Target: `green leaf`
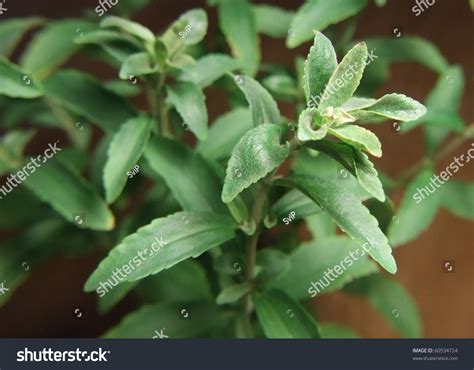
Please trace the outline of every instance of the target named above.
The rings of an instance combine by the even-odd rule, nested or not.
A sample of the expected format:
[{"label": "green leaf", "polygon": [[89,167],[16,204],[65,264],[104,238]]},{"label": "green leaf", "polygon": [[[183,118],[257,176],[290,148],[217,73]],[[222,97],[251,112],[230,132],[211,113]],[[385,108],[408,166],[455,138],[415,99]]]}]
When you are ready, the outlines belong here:
[{"label": "green leaf", "polygon": [[224,34],[227,41],[230,46],[233,56],[240,61],[243,71],[248,75],[253,76],[257,73],[260,59],[259,41],[254,13],[251,6],[247,0],[234,0],[230,1],[223,1],[218,4],[218,18],[220,28]]},{"label": "green leaf", "polygon": [[[0,295],[0,307],[6,304],[14,292],[16,288],[22,284],[29,276],[32,269],[50,257],[55,250],[57,246],[54,246],[54,240],[60,237],[60,233],[63,223],[51,219],[45,220],[37,219],[35,225],[22,230],[22,232],[13,238],[3,241],[0,247],[0,274],[3,283],[8,290],[4,292]],[[60,247],[64,248],[64,244]]]},{"label": "green leaf", "polygon": [[466,182],[451,179],[449,182],[445,183],[442,189],[442,196],[441,198],[442,206],[458,217],[464,218],[470,220],[474,220],[474,184]]},{"label": "green leaf", "polygon": [[281,129],[278,125],[264,124],[254,128],[246,133],[237,144],[234,149],[228,163],[224,185],[222,192],[222,199],[225,203],[229,203],[242,191],[266,176],[284,162],[289,153],[289,144],[280,145]]},{"label": "green leaf", "polygon": [[139,290],[144,295],[147,302],[160,302],[164,301],[169,302],[179,302],[184,303],[204,301],[210,301],[213,299],[211,289],[206,270],[195,260],[188,259],[176,265],[169,269],[163,271],[156,275],[148,277],[142,281]]},{"label": "green leaf", "polygon": [[261,269],[257,276],[257,283],[261,286],[267,286],[271,282],[276,279],[277,279],[286,273],[291,269],[291,263],[290,256],[278,250],[270,249],[265,249],[258,252],[257,257],[257,264]]},{"label": "green leaf", "polygon": [[193,65],[185,69],[179,77],[179,80],[191,82],[202,88],[212,85],[215,81],[223,76],[228,72],[232,71],[239,67],[238,61],[224,54],[208,54],[200,59]]},{"label": "green leaf", "polygon": [[207,159],[218,160],[229,158],[233,149],[243,135],[253,127],[251,114],[248,108],[237,108],[219,117],[211,126],[209,130],[207,139],[198,143],[197,147],[197,151]]},{"label": "green leaf", "polygon": [[169,53],[173,55],[185,49],[186,46],[194,45],[202,41],[206,34],[207,33],[208,21],[206,12],[202,9],[192,9],[182,14],[166,31],[162,37],[162,40],[166,46]]},{"label": "green leaf", "polygon": [[142,155],[148,142],[154,122],[152,119],[146,116],[140,116],[131,119],[124,123],[114,136],[108,150],[108,158],[104,170],[104,185],[107,203],[112,203],[118,198],[126,184],[127,180],[127,174],[138,161]]},{"label": "green leaf", "polygon": [[392,251],[387,239],[378,226],[377,220],[372,216],[368,210],[355,195],[345,192],[345,189],[341,182],[336,182],[314,176],[302,175],[294,175],[288,178],[275,180],[275,184],[290,187],[296,188],[312,199],[324,210],[329,214],[342,230],[357,241],[359,245],[363,246],[370,245],[368,253],[385,269],[389,272],[393,274],[397,271],[396,263],[392,255]]},{"label": "green leaf", "polygon": [[150,142],[145,152],[145,156],[152,169],[163,178],[176,199],[185,210],[194,211],[212,211],[220,213],[228,213],[225,206],[221,201],[219,197],[221,186],[221,182],[217,176],[205,160],[198,154],[193,152],[185,146],[176,142],[162,138],[153,138]]},{"label": "green leaf", "polygon": [[367,296],[369,301],[387,320],[390,324],[406,338],[420,338],[422,335],[422,322],[415,302],[403,286],[396,281],[387,278],[380,274],[376,274],[362,279],[353,283],[353,286],[348,286],[348,292]]},{"label": "green leaf", "polygon": [[115,133],[122,123],[135,116],[136,113],[131,105],[124,99],[105,88],[97,81],[88,75],[78,71],[72,70],[64,70],[54,74],[45,81],[45,90],[47,97],[51,98],[60,103],[67,109],[95,123],[106,132]]},{"label": "green leaf", "polygon": [[293,100],[298,97],[299,91],[298,93],[296,82],[291,76],[284,74],[275,74],[267,77],[262,80],[263,86],[269,90],[273,94],[278,98],[292,101]]},{"label": "green leaf", "polygon": [[405,122],[414,120],[419,118],[426,113],[426,109],[422,104],[415,100],[402,94],[392,93],[384,96],[376,101],[371,105],[362,109],[352,110],[348,112],[358,120],[370,120],[376,118],[382,118],[395,120]]},{"label": "green leaf", "polygon": [[391,62],[412,62],[421,64],[439,73],[445,70],[449,64],[435,45],[427,40],[419,37],[408,36],[404,36],[400,38],[370,38],[365,40],[369,49],[376,51],[376,55]]},{"label": "green leaf", "polygon": [[429,227],[436,215],[441,201],[442,194],[442,190],[438,191],[436,181],[431,182],[435,176],[431,170],[427,169],[421,172],[408,186],[395,217],[388,229],[388,236],[390,241],[393,246],[397,246],[404,244],[413,240]]},{"label": "green leaf", "polygon": [[344,142],[349,144],[354,147],[360,150],[363,150],[377,157],[381,157],[382,153],[381,144],[377,136],[370,131],[362,127],[354,125],[346,125],[328,129],[329,133],[335,136]]},{"label": "green leaf", "polygon": [[337,227],[333,220],[325,213],[321,213],[319,214],[311,215],[305,219],[307,227],[315,239],[319,241],[319,240],[334,236],[336,235],[336,231]]},{"label": "green leaf", "polygon": [[[128,315],[116,326],[104,334],[104,338],[134,338],[159,339],[162,335],[162,339],[185,338],[199,337],[207,333],[218,323],[222,313],[218,311],[215,305],[209,304],[203,304],[193,305],[185,308],[189,315],[189,319],[184,318],[181,312],[183,309],[179,304],[173,303],[159,303],[157,304],[144,306]],[[213,320],[208,319],[213,316]]]},{"label": "green leaf", "polygon": [[36,34],[30,42],[20,59],[21,66],[32,73],[37,78],[42,79],[68,60],[81,46],[73,41],[78,36],[93,30],[97,27],[94,23],[80,19],[67,19],[63,20],[50,22],[47,27]]},{"label": "green leaf", "polygon": [[43,95],[43,86],[37,81],[36,81],[16,65],[10,62],[5,58],[0,56],[0,95],[6,95],[11,97],[26,98],[31,99]]},{"label": "green leaf", "polygon": [[[462,99],[465,84],[463,71],[462,71],[461,67],[456,65],[446,69],[444,73],[440,75],[435,86],[426,99],[426,104],[428,109],[438,111],[442,110],[451,113],[456,113],[459,109]],[[450,128],[426,126],[425,129],[425,141],[429,152],[433,154],[449,133],[451,131]]]},{"label": "green leaf", "polygon": [[368,54],[365,43],[359,43],[352,48],[344,57],[331,76],[323,92],[320,96],[320,100],[318,108],[321,111],[329,107],[339,107],[350,98],[351,98],[358,87],[364,71]]},{"label": "green leaf", "polygon": [[295,220],[303,218],[310,215],[317,214],[322,212],[321,208],[317,205],[309,198],[298,190],[294,189],[288,192],[282,197],[273,205],[272,210],[279,222],[283,223],[283,218],[288,217],[290,212],[295,212]]},{"label": "green leaf", "polygon": [[119,76],[121,79],[128,80],[132,77],[141,76],[154,73],[158,70],[157,66],[153,65],[147,52],[141,52],[130,55],[126,58],[120,69]]},{"label": "green leaf", "polygon": [[114,306],[120,302],[131,290],[135,288],[138,282],[126,282],[120,284],[106,294],[102,297],[98,298],[98,311],[100,314],[104,314],[111,310]]},{"label": "green leaf", "polygon": [[310,108],[317,108],[320,102],[315,102],[316,97],[323,92],[330,79],[338,65],[335,51],[331,41],[320,32],[315,33],[314,43],[310,50],[304,65],[304,74],[303,78],[304,88],[307,103]]},{"label": "green leaf", "polygon": [[255,17],[257,32],[276,38],[286,38],[290,29],[291,21],[295,14],[293,11],[267,4],[259,4],[251,6]]},{"label": "green leaf", "polygon": [[362,201],[372,198],[372,195],[367,192],[360,184],[358,180],[354,177],[349,175],[345,168],[336,160],[323,152],[315,152],[314,150],[303,147],[293,164],[293,171],[297,174],[304,174],[312,176],[314,174],[318,174],[318,176],[326,178],[330,180],[337,181],[344,187],[345,191],[353,194]]},{"label": "green leaf", "polygon": [[233,76],[237,85],[244,94],[249,104],[250,109],[252,113],[253,124],[256,126],[263,124],[278,124],[281,120],[281,116],[277,104],[273,98],[265,88],[261,86],[259,82],[248,76]]},{"label": "green leaf", "polygon": [[288,272],[272,283],[270,286],[283,291],[294,299],[300,300],[314,297],[318,294],[325,294],[339,289],[355,279],[377,272],[377,266],[368,257],[364,249],[351,239],[341,236],[333,236],[314,242],[304,243],[292,252],[290,256],[291,268]]},{"label": "green leaf", "polygon": [[[385,200],[385,195],[381,181],[379,180],[378,173],[375,168],[366,155],[357,149],[346,144],[325,140],[319,140],[321,141],[312,142],[308,144],[311,148],[322,152],[330,156],[344,166],[359,182],[364,189],[383,203]],[[341,179],[341,181],[345,181],[345,179]]]},{"label": "green leaf", "polygon": [[313,30],[321,31],[330,25],[337,23],[354,15],[361,11],[366,4],[366,0],[317,0],[319,1],[308,0],[299,8],[292,21],[291,26],[286,43],[289,48],[294,48],[306,41],[310,40],[313,36]]},{"label": "green leaf", "polygon": [[168,97],[171,103],[176,109],[187,126],[196,136],[200,140],[205,140],[207,136],[208,120],[207,108],[205,102],[205,97],[201,89],[193,83],[189,82],[179,82],[167,87],[167,91]]},{"label": "green leaf", "polygon": [[91,44],[102,45],[120,41],[129,43],[137,48],[141,48],[140,43],[136,39],[129,35],[121,33],[117,31],[106,29],[97,29],[77,37],[74,41],[78,44]]},{"label": "green leaf", "polygon": [[302,307],[285,294],[279,291],[273,291],[259,295],[255,295],[253,298],[258,319],[264,331],[267,338],[320,338],[319,329],[313,317]]},{"label": "green leaf", "polygon": [[322,337],[324,338],[343,339],[341,338],[348,339],[354,339],[359,338],[358,334],[353,330],[344,326],[336,324],[331,324],[327,323],[325,324],[320,324],[320,332]]},{"label": "green leaf", "polygon": [[[108,256],[102,261],[87,281],[85,285],[85,291],[90,291],[103,289],[101,283],[111,280],[132,282],[157,273],[191,257],[197,257],[206,251],[223,243],[233,238],[235,225],[232,219],[224,215],[206,212],[181,212],[162,218],[155,219],[149,224],[140,228],[137,232],[126,237],[119,245],[112,249]],[[123,270],[123,275],[116,279],[111,275],[115,269]]]},{"label": "green leaf", "polygon": [[0,46],[0,56],[9,57],[24,36],[26,32],[32,28],[42,24],[45,20],[43,18],[32,16],[33,17],[16,18],[8,19],[0,23],[0,38],[2,42]]},{"label": "green leaf", "polygon": [[31,173],[24,184],[27,188],[35,194],[38,198],[47,203],[67,220],[81,227],[97,230],[111,230],[114,226],[114,217],[105,203],[93,189],[91,185],[68,168],[52,160],[46,161],[46,157],[44,157],[39,170]]},{"label": "green leaf", "polygon": [[252,290],[252,285],[248,282],[243,282],[245,283],[236,284],[228,286],[222,290],[216,299],[216,303],[219,305],[229,304],[237,301]]},{"label": "green leaf", "polygon": [[100,26],[103,28],[117,28],[122,31],[137,37],[142,40],[148,43],[153,44],[155,41],[155,37],[152,31],[138,23],[122,18],[115,16],[107,16],[101,21]]}]

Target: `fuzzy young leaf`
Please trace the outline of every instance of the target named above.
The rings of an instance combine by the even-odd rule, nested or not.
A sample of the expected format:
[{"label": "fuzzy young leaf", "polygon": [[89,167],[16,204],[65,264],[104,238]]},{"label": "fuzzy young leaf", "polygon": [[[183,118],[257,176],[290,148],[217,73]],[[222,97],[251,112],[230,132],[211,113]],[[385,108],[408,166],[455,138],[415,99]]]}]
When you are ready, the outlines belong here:
[{"label": "fuzzy young leaf", "polygon": [[[377,267],[375,263],[368,259],[365,250],[352,240],[346,237],[339,236],[335,236],[314,242],[304,243],[290,254],[291,269],[285,274],[273,282],[270,286],[283,291],[291,297],[298,300],[305,299],[316,296],[318,294],[325,294],[339,289],[355,279],[377,272]],[[336,278],[332,279],[324,277],[329,267],[336,271]],[[337,270],[334,266],[338,266]]]},{"label": "fuzzy young leaf", "polygon": [[103,28],[117,28],[122,31],[138,38],[151,44],[155,42],[155,37],[152,31],[138,23],[122,18],[115,16],[106,16],[99,25]]},{"label": "fuzzy young leaf", "polygon": [[359,12],[366,4],[366,0],[317,0],[319,1],[308,0],[299,8],[292,22],[286,43],[288,47],[293,48],[312,38],[313,34],[313,30],[321,31],[330,25],[336,23],[352,16]]},{"label": "fuzzy young leaf", "polygon": [[290,29],[290,25],[295,13],[292,11],[275,6],[266,4],[259,4],[251,6],[255,17],[257,31],[268,36],[278,38],[286,38]]},{"label": "fuzzy young leaf", "polygon": [[359,295],[367,296],[371,304],[387,319],[391,326],[401,333],[404,337],[411,338],[418,338],[422,336],[422,323],[416,304],[404,287],[396,281],[387,278],[382,275],[378,274],[367,277],[355,282],[348,287],[347,291]]},{"label": "fuzzy young leaf", "polygon": [[304,75],[303,79],[305,96],[309,107],[312,108],[317,108],[319,102],[312,101],[323,92],[330,79],[337,67],[337,57],[333,46],[330,40],[320,32],[315,32],[314,45],[311,47],[304,66]]},{"label": "fuzzy young leaf", "polygon": [[422,104],[415,100],[402,94],[391,93],[393,94],[385,95],[370,106],[348,112],[358,120],[368,120],[380,118],[391,119],[405,122],[414,120],[419,118],[426,113],[426,109]]},{"label": "fuzzy young leaf", "polygon": [[124,99],[105,88],[97,81],[88,75],[74,70],[64,70],[54,74],[45,81],[45,92],[47,96],[59,102],[66,108],[74,113],[82,116],[95,123],[106,132],[115,133],[122,123],[135,116],[136,113],[131,105]]},{"label": "fuzzy young leaf", "polygon": [[224,54],[208,54],[200,59],[193,65],[183,70],[182,74],[179,76],[179,80],[191,82],[202,88],[207,87],[227,73],[232,71],[239,67],[239,63],[234,59]]},{"label": "fuzzy young leaf", "polygon": [[32,73],[37,78],[42,79],[48,75],[67,60],[81,47],[73,41],[80,35],[96,29],[96,24],[79,19],[68,19],[58,21],[52,22],[45,28],[35,35],[20,59],[21,66]]},{"label": "fuzzy young leaf", "polygon": [[176,109],[187,126],[196,136],[200,140],[205,140],[207,136],[208,124],[208,119],[207,108],[205,102],[205,97],[201,89],[193,83],[189,82],[179,82],[171,86],[167,87],[168,98]]},{"label": "fuzzy young leaf", "polygon": [[350,98],[351,98],[358,87],[364,71],[368,54],[365,43],[359,43],[352,48],[344,57],[340,63],[334,71],[327,84],[322,95],[318,108],[321,111],[329,107],[339,107]]},{"label": "fuzzy young leaf", "polygon": [[[308,108],[301,113],[299,117],[297,136],[298,140],[302,142],[311,141],[315,141],[323,139],[327,135],[329,126],[332,123],[330,122],[322,124],[323,118],[317,110],[313,108]],[[320,122],[322,125],[318,127],[314,127],[314,122],[316,121]]]},{"label": "fuzzy young leaf", "polygon": [[248,76],[233,76],[234,80],[245,96],[249,104],[250,109],[252,113],[254,127],[263,124],[278,124],[281,120],[280,112],[274,99],[265,88],[261,86],[259,82]]},{"label": "fuzzy young leaf", "polygon": [[127,173],[137,163],[144,151],[149,139],[154,121],[148,117],[144,116],[140,116],[129,120],[121,126],[120,130],[114,135],[108,151],[108,158],[104,170],[104,185],[107,202],[111,203],[115,201],[121,193],[127,181]]},{"label": "fuzzy young leaf", "polygon": [[320,338],[319,329],[313,317],[302,307],[281,291],[275,291],[253,296],[253,300],[255,307],[258,319],[264,331],[267,338]]},{"label": "fuzzy young leaf", "polygon": [[381,144],[377,136],[370,131],[362,127],[354,125],[346,125],[328,129],[329,133],[337,137],[342,141],[351,145],[361,150],[363,150],[377,157],[381,157],[382,153]]},{"label": "fuzzy young leaf", "polygon": [[28,30],[41,24],[44,22],[44,19],[39,17],[24,17],[22,18],[14,18],[2,21],[0,24],[0,38],[2,42],[0,46],[0,56],[9,57],[16,47],[21,40],[24,35]]},{"label": "fuzzy young leaf", "polygon": [[114,226],[114,217],[103,200],[98,195],[93,189],[91,185],[68,168],[50,159],[47,163],[43,157],[43,163],[40,169],[31,174],[23,184],[40,199],[49,204],[67,220],[81,227],[97,230],[111,230]]},{"label": "fuzzy young leaf", "polygon": [[128,80],[132,77],[135,77],[155,73],[158,69],[158,67],[153,65],[147,52],[141,52],[130,55],[126,58],[120,69],[119,76],[121,79]]},{"label": "fuzzy young leaf", "polygon": [[183,14],[167,29],[162,38],[163,41],[170,54],[175,54],[182,50],[187,46],[194,45],[202,41],[206,34],[207,33],[208,21],[206,12],[202,9],[192,9]]},{"label": "fuzzy young leaf", "polygon": [[396,215],[389,227],[388,232],[388,236],[390,241],[393,246],[398,246],[413,240],[429,227],[436,215],[441,201],[442,193],[442,189],[440,190],[435,187],[436,182],[431,179],[435,176],[431,170],[426,169],[419,174],[408,186]]},{"label": "fuzzy young leaf", "polygon": [[222,192],[222,199],[225,203],[229,203],[241,192],[264,177],[283,163],[289,153],[289,144],[280,145],[281,129],[279,126],[270,124],[263,124],[249,131],[243,136],[234,149],[228,163],[224,185]]},{"label": "fuzzy young leaf", "polygon": [[226,159],[230,157],[232,150],[244,134],[248,131],[253,128],[251,112],[246,108],[237,108],[219,117],[211,126],[209,130],[207,139],[198,143],[197,148],[198,152],[208,159],[215,160]]},{"label": "fuzzy young leaf", "polygon": [[3,57],[0,57],[0,95],[5,95],[13,97],[29,99],[36,98],[43,95],[43,87],[39,82],[30,77],[16,65],[10,62]]},{"label": "fuzzy young leaf", "polygon": [[102,261],[87,281],[85,285],[85,291],[92,291],[102,287],[100,283],[112,278],[113,270],[120,269],[125,273],[118,280],[131,282],[157,273],[191,257],[197,257],[206,251],[223,243],[233,238],[235,225],[231,218],[220,214],[201,212],[179,212],[164,218],[155,219],[149,224],[137,230],[137,232],[126,237],[119,245],[112,249],[108,256]]},{"label": "fuzzy young leaf", "polygon": [[474,184],[466,182],[451,179],[451,180],[443,185],[442,192],[443,194],[441,198],[442,206],[447,209],[456,216],[470,220],[474,220]]},{"label": "fuzzy young leaf", "polygon": [[225,36],[227,41],[230,46],[233,56],[238,59],[245,73],[253,77],[256,74],[260,61],[259,41],[254,14],[251,6],[247,0],[234,0],[230,1],[221,1],[218,6],[219,24],[221,29]]},{"label": "fuzzy young leaf", "polygon": [[396,263],[392,255],[392,251],[387,239],[378,226],[378,222],[356,196],[346,192],[341,182],[336,182],[314,176],[302,175],[294,175],[288,178],[276,180],[275,184],[290,187],[296,188],[312,199],[325,211],[329,214],[342,230],[357,241],[362,246],[370,245],[368,253],[385,269],[389,272],[393,274],[397,271]]},{"label": "fuzzy young leaf", "polygon": [[153,138],[150,142],[145,152],[145,156],[153,170],[164,179],[176,199],[185,210],[194,211],[213,211],[219,213],[228,213],[225,206],[219,198],[221,183],[218,177],[207,163],[200,155],[193,152],[190,149],[183,145],[164,138]]}]

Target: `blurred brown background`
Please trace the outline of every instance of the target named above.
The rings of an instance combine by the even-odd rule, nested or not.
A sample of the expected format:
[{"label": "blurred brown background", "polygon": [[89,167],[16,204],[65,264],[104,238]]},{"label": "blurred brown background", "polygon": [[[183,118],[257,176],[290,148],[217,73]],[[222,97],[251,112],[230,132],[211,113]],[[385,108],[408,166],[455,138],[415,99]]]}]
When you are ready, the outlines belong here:
[{"label": "blurred brown background", "polygon": [[[413,242],[395,250],[399,271],[395,278],[405,286],[418,305],[423,322],[425,337],[465,338],[474,336],[474,232],[473,223],[457,218],[441,210],[430,229]],[[94,295],[82,293],[83,283],[97,265],[102,256],[97,254],[86,258],[74,259],[58,258],[35,270],[25,284],[18,288],[7,305],[0,309],[0,337],[95,337],[119,321],[122,316],[136,307],[135,299],[129,296],[110,313],[103,317],[97,315]],[[379,36],[393,37],[394,29],[398,28],[404,34],[419,35],[435,43],[450,63],[462,65],[466,78],[466,87],[461,113],[467,122],[474,122],[474,81],[472,70],[474,63],[474,19],[466,0],[438,1],[418,18],[411,11],[415,0],[389,0],[385,8],[378,8],[371,4],[361,15],[356,38]],[[314,301],[320,321],[344,324],[355,329],[361,336],[375,338],[394,337],[398,336],[366,301],[335,292]],[[424,151],[422,134],[419,129],[407,135],[397,135],[386,125],[375,128],[384,146],[384,157],[376,163],[381,170],[391,175],[396,175],[419,159]],[[21,0],[4,4],[9,10],[1,18],[37,15],[53,18],[80,16],[82,9],[97,7],[97,1]],[[437,80],[434,73],[420,66],[411,64],[397,64],[392,67],[391,78],[379,93],[397,91],[422,101]],[[136,19],[156,32],[160,31],[181,13],[190,8],[204,6],[204,0],[157,0],[149,7],[137,15]],[[291,68],[295,52],[305,56],[309,44],[291,51],[284,47],[284,41],[262,37],[263,60],[282,63]],[[207,100],[211,118],[225,110],[221,97],[215,96]],[[265,2],[296,10],[302,1],[269,0]],[[474,180],[474,172],[471,164],[465,167],[455,177],[460,179]],[[217,31],[215,9],[207,9],[210,19],[209,38]],[[442,265],[445,260],[455,260],[455,273],[444,273]],[[111,71],[91,63],[95,75],[115,76]],[[467,151],[467,144],[441,163],[439,169],[449,164],[453,157]],[[89,66],[87,61],[75,57],[73,66]],[[81,309],[82,317],[76,318],[75,308]]]}]

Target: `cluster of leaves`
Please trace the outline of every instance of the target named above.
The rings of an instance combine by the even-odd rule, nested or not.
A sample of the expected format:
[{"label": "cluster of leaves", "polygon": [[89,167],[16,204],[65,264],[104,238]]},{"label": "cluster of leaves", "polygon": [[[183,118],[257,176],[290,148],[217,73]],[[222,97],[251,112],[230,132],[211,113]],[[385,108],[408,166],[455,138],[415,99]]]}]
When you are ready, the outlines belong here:
[{"label": "cluster of leaves", "polygon": [[[212,0],[208,5],[217,7],[221,35],[209,53],[202,44],[209,23],[204,9],[190,9],[158,35],[140,24],[119,16],[107,16],[97,25],[95,14],[88,12],[84,18],[47,22],[38,16],[0,22],[0,100],[2,127],[7,131],[0,143],[0,175],[12,174],[30,159],[25,151],[39,129],[61,130],[70,144],[30,176],[23,185],[1,200],[0,226],[24,231],[5,242],[0,252],[0,276],[12,290],[0,298],[1,305],[26,277],[23,261],[33,266],[59,252],[77,256],[102,246],[109,252],[85,284],[85,291],[93,292],[111,279],[113,272],[129,264],[159,238],[165,245],[121,277],[120,283],[99,299],[99,311],[106,312],[133,290],[146,304],[104,335],[108,337],[152,337],[154,329],[166,327],[169,337],[241,337],[264,336],[272,338],[356,337],[352,330],[329,323],[318,323],[299,301],[308,299],[308,285],[367,242],[373,247],[347,271],[329,284],[321,294],[339,290],[366,297],[403,336],[418,337],[422,329],[416,306],[403,287],[380,273],[379,266],[393,274],[397,269],[391,248],[411,241],[430,225],[440,205],[461,217],[473,219],[474,185],[453,180],[419,205],[412,201],[413,192],[428,183],[445,137],[453,131],[463,140],[472,134],[457,113],[464,88],[461,67],[449,65],[436,48],[424,39],[406,36],[399,39],[374,38],[354,44],[355,15],[367,5],[367,0],[309,0],[295,12],[268,5],[253,5],[247,0]],[[388,122],[403,122],[402,133],[423,124],[427,149],[426,158],[403,178],[396,181],[378,173],[368,156],[382,156],[381,144],[376,135],[361,125]],[[417,62],[439,74],[439,79],[424,105],[402,94],[388,94],[378,98],[368,98],[386,81],[391,62]],[[314,40],[306,59],[296,56],[294,73],[279,65],[261,64],[259,35],[285,39],[289,49]],[[117,68],[120,80],[100,81],[84,71],[59,68],[77,52]],[[231,109],[209,126],[204,90],[210,87],[225,91]],[[8,60],[25,33],[40,25],[16,63]],[[113,10],[124,16],[142,9],[148,1],[123,1]],[[408,183],[407,190],[395,217],[389,194]],[[298,114],[295,120],[282,115],[275,99],[293,104]],[[141,112],[131,103],[131,97],[147,97],[150,108]],[[301,244],[297,229],[304,222],[314,238]],[[257,249],[261,234],[269,228],[272,242]],[[290,225],[272,229],[293,211],[296,219]],[[127,181],[127,172],[138,164],[141,175]],[[367,67],[368,50],[376,49],[378,59]],[[328,97],[314,104],[314,96]],[[346,54],[338,63],[336,52]],[[191,134],[198,143],[189,146]],[[30,128],[19,127],[26,120]],[[341,168],[347,175],[340,179]]]}]

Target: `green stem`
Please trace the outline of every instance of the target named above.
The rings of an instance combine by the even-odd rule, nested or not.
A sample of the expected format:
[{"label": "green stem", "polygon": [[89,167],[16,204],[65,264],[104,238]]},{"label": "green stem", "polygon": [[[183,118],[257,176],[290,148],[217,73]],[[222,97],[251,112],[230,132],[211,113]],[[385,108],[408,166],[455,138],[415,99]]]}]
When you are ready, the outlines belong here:
[{"label": "green stem", "polygon": [[[263,218],[263,211],[266,198],[269,189],[271,185],[271,179],[273,175],[270,175],[270,179],[266,181],[263,181],[257,194],[253,208],[251,213],[250,222],[255,222],[256,228],[255,232],[250,236],[248,238],[246,244],[246,265],[245,280],[250,283],[254,278],[257,250],[257,246],[260,234],[260,224]],[[253,332],[250,318],[252,311],[251,293],[247,293],[244,298],[242,309],[244,318],[244,326],[247,332],[247,337],[253,337]]]},{"label": "green stem", "polygon": [[166,77],[166,72],[164,69],[160,75],[157,90],[157,98],[159,113],[159,118],[161,130],[161,134],[166,137],[173,137],[169,122],[169,118],[168,113],[169,108],[165,100],[164,88]]}]

